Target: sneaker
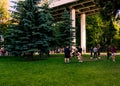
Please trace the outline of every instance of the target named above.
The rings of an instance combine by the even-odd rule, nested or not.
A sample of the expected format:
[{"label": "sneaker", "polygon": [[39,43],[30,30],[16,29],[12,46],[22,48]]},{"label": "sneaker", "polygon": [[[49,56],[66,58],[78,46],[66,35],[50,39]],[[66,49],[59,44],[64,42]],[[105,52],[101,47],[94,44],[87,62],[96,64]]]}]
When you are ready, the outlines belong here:
[{"label": "sneaker", "polygon": [[98,59],[101,59],[101,57],[98,57]]},{"label": "sneaker", "polygon": [[115,62],[115,60],[112,61]]},{"label": "sneaker", "polygon": [[94,59],[97,60],[97,58]]},{"label": "sneaker", "polygon": [[84,62],[81,60],[79,60],[79,62]]},{"label": "sneaker", "polygon": [[91,56],[90,59],[93,59]]}]

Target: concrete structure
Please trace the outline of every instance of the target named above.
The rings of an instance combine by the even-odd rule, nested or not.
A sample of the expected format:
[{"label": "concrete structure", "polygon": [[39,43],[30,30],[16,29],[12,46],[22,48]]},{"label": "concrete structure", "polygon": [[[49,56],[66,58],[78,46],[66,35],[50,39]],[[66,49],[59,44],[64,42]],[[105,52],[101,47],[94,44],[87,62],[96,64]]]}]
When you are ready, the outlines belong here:
[{"label": "concrete structure", "polygon": [[86,16],[89,15],[95,14],[98,13],[100,8],[99,9],[97,2],[96,4],[95,0],[50,0],[49,5],[49,6],[52,10],[52,13],[56,21],[60,20],[61,16],[65,9],[67,9],[71,12],[72,26],[73,27],[71,31],[72,31],[73,35],[73,40],[71,41],[73,44],[74,46],[76,43],[76,33],[75,35],[76,21],[75,23],[76,19],[77,18],[81,18],[81,22],[80,26],[81,30],[80,33],[81,31],[81,37],[80,35],[81,39],[81,43],[80,43],[82,48],[84,51],[85,53],[86,51]]}]

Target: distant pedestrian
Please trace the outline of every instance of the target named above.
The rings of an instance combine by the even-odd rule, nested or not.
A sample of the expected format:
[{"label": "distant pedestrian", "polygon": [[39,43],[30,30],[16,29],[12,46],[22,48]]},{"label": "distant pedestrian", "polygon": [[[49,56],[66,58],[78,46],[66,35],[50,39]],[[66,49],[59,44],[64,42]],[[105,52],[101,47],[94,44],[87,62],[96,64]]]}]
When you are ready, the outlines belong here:
[{"label": "distant pedestrian", "polygon": [[69,63],[70,61],[70,50],[69,46],[66,46],[64,49],[64,61],[65,63]]},{"label": "distant pedestrian", "polygon": [[3,56],[7,55],[6,54],[6,50],[3,48],[0,49],[0,54]]},{"label": "distant pedestrian", "polygon": [[113,45],[111,48],[112,57],[112,61],[115,62],[116,50],[116,49]]},{"label": "distant pedestrian", "polygon": [[90,59],[94,58],[93,57],[93,47],[91,47],[90,50]]},{"label": "distant pedestrian", "polygon": [[78,48],[78,60],[79,62],[83,62],[82,55],[82,49],[80,45]]},{"label": "distant pedestrian", "polygon": [[111,49],[110,45],[108,46],[107,47],[107,60],[109,60],[111,55]]},{"label": "distant pedestrian", "polygon": [[98,59],[101,59],[100,55],[101,51],[101,47],[99,43],[97,46],[97,51]]},{"label": "distant pedestrian", "polygon": [[96,45],[93,49],[94,54],[94,58],[97,60],[97,49]]},{"label": "distant pedestrian", "polygon": [[76,57],[76,53],[77,49],[75,46],[71,46],[71,50],[70,57]]}]

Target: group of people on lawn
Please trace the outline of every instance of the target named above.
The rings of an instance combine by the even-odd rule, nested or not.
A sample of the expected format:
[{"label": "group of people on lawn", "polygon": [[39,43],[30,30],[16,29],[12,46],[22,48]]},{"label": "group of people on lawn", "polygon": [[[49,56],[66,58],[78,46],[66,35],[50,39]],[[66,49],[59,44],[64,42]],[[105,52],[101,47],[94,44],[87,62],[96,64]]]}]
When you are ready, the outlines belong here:
[{"label": "group of people on lawn", "polygon": [[[91,46],[90,55],[90,59],[94,58],[93,57],[97,60],[97,59],[101,59],[100,55],[101,49],[101,47],[99,43],[98,45],[93,48]],[[111,55],[112,57],[112,61],[115,62],[115,57],[116,49],[113,45],[111,46],[109,45],[106,50],[107,52],[107,58],[109,61],[110,57]],[[94,53],[94,56],[91,54]]]},{"label": "group of people on lawn", "polygon": [[77,56],[79,62],[83,62],[82,57],[82,50],[81,46],[78,46],[77,48],[73,46],[71,48],[68,46],[67,45],[64,49],[64,53],[65,57],[64,61],[65,63],[69,63],[70,62],[70,58],[76,56]]},{"label": "group of people on lawn", "polygon": [[[73,46],[72,47],[66,46],[64,49],[64,56],[65,54],[64,58],[65,56],[64,61],[65,63],[69,63],[70,62],[70,58],[76,56],[77,56],[78,62],[83,62],[82,55],[82,50],[81,46],[78,46],[77,48]],[[94,60],[101,59],[100,55],[101,51],[101,47],[99,43],[97,46],[91,47],[90,52],[90,59],[94,59],[92,58],[96,59]],[[116,48],[113,46],[108,46],[106,50],[107,50],[107,59],[110,59],[110,55],[112,57],[112,61],[115,62],[115,58]]]},{"label": "group of people on lawn", "polygon": [[[90,59],[93,59],[93,56],[97,61],[97,59],[101,59],[100,55],[101,49],[101,47],[99,43],[97,46],[91,47],[90,52]],[[94,52],[94,57],[93,55]]]}]

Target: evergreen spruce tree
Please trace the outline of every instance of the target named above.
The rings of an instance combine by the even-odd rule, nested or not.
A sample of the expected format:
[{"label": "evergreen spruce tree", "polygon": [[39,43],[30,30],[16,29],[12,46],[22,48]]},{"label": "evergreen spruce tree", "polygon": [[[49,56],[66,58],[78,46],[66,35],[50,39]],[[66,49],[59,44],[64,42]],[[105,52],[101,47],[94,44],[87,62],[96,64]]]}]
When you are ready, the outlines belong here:
[{"label": "evergreen spruce tree", "polygon": [[61,24],[60,22],[59,31],[60,33],[59,38],[59,40],[60,38],[59,43],[63,43],[60,45],[65,46],[70,45],[70,38],[71,40],[70,33],[70,29],[72,28],[71,25],[72,20],[70,18],[70,13],[65,9],[63,14],[61,18],[62,20]]},{"label": "evergreen spruce tree", "polygon": [[39,17],[39,31],[37,31],[38,34],[38,32],[40,33],[36,36],[39,37],[40,40],[36,41],[35,43],[38,48],[41,54],[42,53],[47,53],[47,55],[50,48],[51,46],[52,48],[53,38],[53,25],[52,27],[53,22],[53,18],[51,14],[51,12],[48,6],[48,4],[44,4],[41,8],[41,11]]},{"label": "evergreen spruce tree", "polygon": [[[21,55],[21,54],[25,55],[29,56],[28,55],[32,57],[34,52],[42,52],[40,51],[47,52],[45,51],[49,49],[49,43],[51,40],[52,29],[51,24],[52,26],[52,21],[53,19],[50,13],[49,13],[50,11],[45,10],[49,7],[46,7],[46,5],[42,7],[38,7],[34,2],[34,0],[24,0],[26,1],[19,2],[15,8],[16,8],[16,11],[13,11],[13,17],[12,21],[13,21],[10,28],[8,29],[8,33],[6,37],[6,44],[7,50],[13,54],[14,55]],[[16,23],[13,23],[14,22]]]}]

